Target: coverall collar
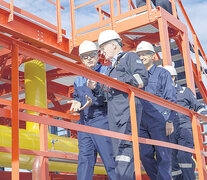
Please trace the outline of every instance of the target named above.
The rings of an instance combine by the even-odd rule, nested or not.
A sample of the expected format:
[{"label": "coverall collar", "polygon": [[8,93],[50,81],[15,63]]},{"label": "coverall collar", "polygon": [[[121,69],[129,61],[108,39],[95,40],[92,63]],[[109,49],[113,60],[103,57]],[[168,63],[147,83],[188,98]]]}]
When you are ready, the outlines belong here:
[{"label": "coverall collar", "polygon": [[178,91],[182,90],[182,87],[178,84],[176,84],[175,87],[177,91]]},{"label": "coverall collar", "polygon": [[112,68],[113,68],[119,56],[123,51],[120,51],[119,53],[114,56],[111,62],[112,64]]},{"label": "coverall collar", "polygon": [[149,69],[148,73],[150,73],[152,75],[154,72],[157,66],[155,64]]},{"label": "coverall collar", "polygon": [[96,66],[93,68],[92,69],[92,70],[97,71],[101,66],[102,65],[98,62]]}]

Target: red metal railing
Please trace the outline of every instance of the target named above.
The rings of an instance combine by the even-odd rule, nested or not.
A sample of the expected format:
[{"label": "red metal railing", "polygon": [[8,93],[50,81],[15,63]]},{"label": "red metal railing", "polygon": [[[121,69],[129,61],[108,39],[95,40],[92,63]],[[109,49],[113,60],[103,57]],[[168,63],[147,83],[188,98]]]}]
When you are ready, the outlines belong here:
[{"label": "red metal railing", "polygon": [[[195,153],[197,161],[199,175],[199,179],[204,180],[206,177],[205,161],[204,156],[207,156],[204,152],[202,142],[200,131],[200,120],[207,122],[207,117],[200,115],[195,112],[170,102],[131,86],[115,80],[71,62],[42,50],[34,46],[3,34],[0,34],[0,46],[12,50],[12,101],[0,99],[0,104],[10,106],[11,110],[0,108],[1,116],[9,118],[12,118],[12,151],[11,148],[0,147],[0,151],[5,152],[12,152],[12,174],[12,179],[19,179],[19,153],[36,155],[46,159],[49,157],[66,158],[74,158],[69,155],[63,155],[59,153],[49,152],[46,141],[47,137],[47,125],[50,125],[65,128],[73,130],[102,135],[115,138],[131,141],[133,142],[133,150],[135,158],[135,171],[136,179],[141,179],[141,174],[139,156],[139,147],[138,143],[143,143],[172,148],[181,150],[192,153]],[[22,54],[37,59],[53,66],[96,81],[129,94],[129,99],[131,118],[132,132],[132,136],[96,128],[88,127],[70,122],[59,121],[54,119],[43,116],[36,116],[18,111],[20,109],[25,109],[40,112],[47,115],[61,117],[68,119],[75,119],[75,116],[23,104],[18,102],[18,84],[19,80],[18,75],[18,54]],[[192,117],[192,125],[195,149],[185,147],[178,145],[145,138],[139,138],[137,135],[136,116],[135,109],[134,96],[140,97],[144,99]],[[148,17],[143,20],[142,24],[148,24],[158,19],[158,24],[160,31],[160,37],[162,48],[164,64],[170,64],[171,62],[169,47],[169,37],[168,30],[169,24],[176,29],[180,31],[181,35],[178,42],[183,53],[187,75],[187,85],[193,88],[194,82],[192,79],[190,70],[191,64],[188,57],[190,56],[188,43],[187,28],[175,18],[176,17],[174,4],[174,0],[172,1],[174,17],[165,11],[161,8],[158,13],[159,17],[156,17],[157,13],[152,11],[151,7],[150,0],[147,0],[147,5],[144,7],[136,9],[123,13],[119,12],[118,16],[114,16],[114,5],[112,0],[109,1],[110,5],[110,18],[103,20],[97,24],[75,30],[75,9],[76,9],[97,1],[98,0],[92,0],[76,7],[74,7],[74,0],[72,0],[70,5],[71,11],[72,37],[70,50],[79,44],[76,40],[78,34],[92,29],[101,27],[107,24],[111,23],[110,28],[115,28],[117,21],[138,13],[147,10]],[[19,149],[19,134],[18,132],[19,120],[34,122],[40,124],[40,151],[27,150],[23,149]],[[47,160],[42,164],[46,171],[42,171],[43,180],[48,178],[48,174],[46,172]],[[45,47],[43,43],[39,43],[39,47]],[[131,1],[129,1],[129,6],[131,9]],[[57,8],[61,8],[59,4]]]}]

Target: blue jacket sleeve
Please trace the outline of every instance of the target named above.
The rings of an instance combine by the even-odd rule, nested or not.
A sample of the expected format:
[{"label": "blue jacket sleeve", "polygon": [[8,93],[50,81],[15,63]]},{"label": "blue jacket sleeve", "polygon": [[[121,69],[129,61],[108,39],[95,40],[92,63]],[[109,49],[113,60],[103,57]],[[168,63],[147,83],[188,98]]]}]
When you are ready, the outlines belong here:
[{"label": "blue jacket sleeve", "polygon": [[125,57],[126,59],[126,67],[119,67],[119,70],[124,72],[125,70],[125,74],[123,74],[123,76],[117,78],[117,80],[118,80],[136,87],[142,88],[146,86],[148,83],[148,73],[145,67],[142,62],[139,58],[137,54],[136,53],[128,52]]},{"label": "blue jacket sleeve", "polygon": [[81,98],[79,96],[78,91],[77,82],[75,80],[74,85],[74,91],[73,96],[74,100],[76,100],[80,102],[81,102]]},{"label": "blue jacket sleeve", "polygon": [[[163,97],[164,99],[174,103],[176,103],[176,90],[173,84],[171,76],[169,72],[168,71],[164,71],[166,72],[163,72],[161,77],[162,77],[161,79],[163,87],[162,86],[163,90]],[[174,121],[176,114],[176,112],[170,109],[168,109],[169,117],[167,120]]]},{"label": "blue jacket sleeve", "polygon": [[190,88],[186,88],[185,91],[186,99],[188,100],[189,104],[189,105],[194,111],[204,115],[207,115],[207,111],[204,106],[204,105],[201,104],[196,98]]}]

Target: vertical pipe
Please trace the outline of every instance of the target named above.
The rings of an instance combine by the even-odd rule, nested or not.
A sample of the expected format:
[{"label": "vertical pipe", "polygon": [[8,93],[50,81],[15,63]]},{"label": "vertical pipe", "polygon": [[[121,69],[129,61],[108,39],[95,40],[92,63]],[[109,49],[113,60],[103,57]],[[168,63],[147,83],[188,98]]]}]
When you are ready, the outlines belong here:
[{"label": "vertical pipe", "polygon": [[56,0],[56,6],[57,20],[58,35],[57,40],[58,43],[62,42],[62,35],[61,20],[61,11],[60,7],[61,9],[60,4],[60,0]]},{"label": "vertical pipe", "polygon": [[12,109],[11,113],[12,123],[12,180],[19,180],[19,81],[18,62],[18,48],[14,43],[12,46],[12,70],[11,74],[12,80]]},{"label": "vertical pipe", "polygon": [[[24,65],[25,69],[25,100],[26,104],[28,104],[44,108],[47,108],[47,97],[46,78],[46,74],[45,65],[43,62],[36,60],[32,60],[28,62],[27,61]],[[39,133],[40,141],[40,151],[48,151],[48,148],[47,125],[40,124],[36,123],[27,122],[26,124],[26,128],[28,131],[32,131],[36,133]],[[35,175],[33,175],[33,179],[35,176],[37,179],[40,175],[41,176],[41,180],[48,180],[49,175],[48,166],[48,159],[44,157],[37,157],[38,161],[35,161],[36,165],[34,165],[35,169],[34,170]],[[38,115],[39,115],[39,113],[31,111],[27,111],[27,113]],[[40,168],[39,170],[37,169]],[[42,173],[40,174],[37,173]]]},{"label": "vertical pipe", "polygon": [[168,25],[166,20],[161,17],[161,18],[158,19],[159,31],[160,40],[161,44],[162,55],[163,61],[163,66],[168,65],[172,65],[172,61],[170,49],[169,37],[168,30]]},{"label": "vertical pipe", "polygon": [[133,148],[134,160],[135,174],[136,180],[140,180],[141,178],[141,169],[140,160],[139,147],[138,134],[137,121],[136,114],[135,99],[134,92],[130,91],[129,93],[129,97],[130,113],[131,120],[132,136]]},{"label": "vertical pipe", "polygon": [[114,19],[114,15],[115,17],[114,12],[114,0],[109,0],[110,2],[110,15],[111,21],[111,25],[112,31],[115,27],[115,25],[114,22],[115,24]]},{"label": "vertical pipe", "polygon": [[202,156],[203,146],[201,138],[200,123],[196,116],[194,115],[193,114],[192,121],[192,127],[194,142],[195,147],[195,151],[197,163],[198,170],[199,180],[205,180],[206,176],[206,168],[205,159],[203,155]]},{"label": "vertical pipe", "polygon": [[[25,103],[28,104],[33,105],[38,107],[47,108],[47,95],[46,80],[46,76],[45,65],[43,62],[36,60],[32,60],[28,62],[27,61],[24,65],[25,71]],[[26,122],[26,129],[29,131],[33,131],[37,133],[39,133],[39,124],[37,123],[30,122]],[[38,112],[28,111],[26,112],[31,114],[38,115],[40,114]]]},{"label": "vertical pipe", "polygon": [[197,68],[198,73],[199,81],[202,81],[201,70],[199,56],[198,48],[197,37],[194,33],[193,35],[194,49],[196,58],[196,62]]},{"label": "vertical pipe", "polygon": [[192,91],[195,95],[196,95],[194,79],[193,74],[192,64],[190,54],[189,42],[188,37],[187,29],[186,27],[185,32],[183,32],[181,38],[182,38],[182,42],[181,42],[183,54],[184,63],[187,85]]}]

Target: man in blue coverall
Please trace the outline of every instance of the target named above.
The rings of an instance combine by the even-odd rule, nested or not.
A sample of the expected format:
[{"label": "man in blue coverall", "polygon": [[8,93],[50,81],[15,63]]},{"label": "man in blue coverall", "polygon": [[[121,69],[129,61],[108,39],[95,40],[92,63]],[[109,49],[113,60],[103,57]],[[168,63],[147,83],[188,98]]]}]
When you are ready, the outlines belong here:
[{"label": "man in blue coverall", "polygon": [[[116,180],[115,173],[115,163],[113,157],[113,153],[111,139],[108,137],[82,132],[78,132],[78,140],[79,154],[78,159],[77,180],[92,180],[94,168],[96,161],[97,155],[97,151],[101,157],[108,175],[109,179]],[[73,92],[74,99],[71,106],[71,111],[80,111],[80,117],[79,124],[81,124],[89,126],[109,130],[107,112],[107,107],[106,102],[103,101],[103,96],[98,97],[94,97],[91,89],[86,86],[94,82],[92,81],[80,76],[75,79],[74,85],[74,94]],[[79,47],[79,54],[82,62],[86,67],[90,69],[104,74],[106,72],[107,68],[98,63],[98,51],[96,46],[93,42],[89,41],[84,41]]]},{"label": "man in blue coverall", "polygon": [[[110,77],[123,82],[129,84],[138,88],[142,88],[147,85],[148,77],[147,72],[143,64],[140,60],[136,53],[122,51],[122,45],[120,36],[115,31],[111,30],[108,30],[101,32],[98,39],[98,43],[102,53],[106,59],[110,60],[112,63],[108,68],[106,75]],[[106,87],[105,85],[102,89],[100,84],[93,88],[96,93],[104,90],[106,92],[106,96],[108,108],[109,126],[110,130],[126,134],[131,134],[131,124],[129,102],[129,98],[128,94],[113,88]],[[132,180],[135,178],[134,169],[134,160],[132,142],[118,139],[112,139],[114,155],[116,165],[115,170],[117,180]],[[140,122],[141,118],[142,107],[138,98],[135,98],[135,102],[136,106],[138,126]]]},{"label": "man in blue coverall", "polygon": [[[172,6],[169,0],[151,0],[156,7],[160,6],[161,7],[165,9],[167,11],[172,14]],[[138,8],[146,5],[146,0],[136,0],[137,9]]]},{"label": "man in blue coverall", "polygon": [[[192,154],[187,152],[175,150],[173,150],[172,159],[172,175],[174,180],[194,180],[196,179],[195,174],[195,164],[192,158]],[[198,102],[193,93],[190,89],[186,87],[181,87],[178,83],[177,85],[175,81],[177,74],[176,70],[174,67],[170,66],[164,66],[164,68],[168,70],[171,74],[173,82],[177,92],[177,104],[186,108],[187,108],[204,115],[207,115],[207,111],[202,104]],[[175,131],[172,136],[171,138],[173,143],[185,146],[191,148],[195,147],[194,146],[192,130],[191,118],[181,113],[178,113],[178,120],[176,120],[176,126]]]},{"label": "man in blue coverall", "polygon": [[[175,118],[175,112],[171,110],[151,102],[142,99],[143,110],[140,131],[140,137],[158,140],[162,141],[169,142],[169,135],[173,133],[174,129],[173,122]],[[149,78],[148,83],[149,84],[145,87],[145,91],[169,101],[176,102],[176,92],[169,72],[163,68],[157,67],[153,63],[155,51],[152,45],[148,42],[142,41],[137,47],[136,51],[148,71]],[[169,148],[163,147],[144,144],[140,144],[140,158],[145,169],[147,173],[151,180],[171,180],[171,151]]]}]

